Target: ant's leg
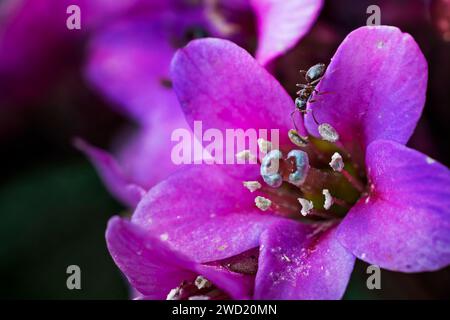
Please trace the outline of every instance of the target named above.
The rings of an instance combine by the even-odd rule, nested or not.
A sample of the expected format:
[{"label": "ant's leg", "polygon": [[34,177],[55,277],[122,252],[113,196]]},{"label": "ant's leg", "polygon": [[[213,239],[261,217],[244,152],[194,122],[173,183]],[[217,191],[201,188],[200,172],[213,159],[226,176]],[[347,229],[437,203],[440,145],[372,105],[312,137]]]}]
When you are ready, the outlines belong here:
[{"label": "ant's leg", "polygon": [[298,129],[295,121],[294,116],[297,110],[298,109],[293,109],[295,110],[291,112],[290,116],[294,126],[295,129],[298,133]]},{"label": "ant's leg", "polygon": [[316,96],[320,96],[328,94],[335,94],[335,92],[320,92],[316,90],[314,90],[314,96],[311,96],[311,99],[307,101],[310,103],[317,102],[317,101],[321,101],[321,99],[317,99]]},{"label": "ant's leg", "polygon": [[334,92],[329,91],[327,92],[322,92],[324,91],[320,92],[316,90],[315,89],[315,93],[318,95],[334,94],[336,93]]},{"label": "ant's leg", "polygon": [[[300,111],[300,112],[306,115],[309,112],[311,112],[314,122],[318,125],[319,125],[319,123],[316,118],[314,112],[314,110],[312,109],[306,109],[308,110]],[[293,113],[291,113],[291,117],[293,120],[293,114],[296,110],[295,109]],[[294,121],[294,125],[297,131],[298,131],[296,126]]]},{"label": "ant's leg", "polygon": [[316,99],[314,96],[314,99],[312,99],[308,100],[308,103],[311,103],[323,101],[322,99]]},{"label": "ant's leg", "polygon": [[297,91],[296,94],[299,95],[300,95],[300,94],[303,90],[307,90],[306,89],[304,89],[308,87],[303,87],[303,88]]},{"label": "ant's leg", "polygon": [[323,77],[321,77],[309,83],[311,86],[314,86],[319,83],[320,79],[321,81]]},{"label": "ant's leg", "polygon": [[[329,92],[331,91],[327,92],[321,91],[321,92],[315,89],[314,90],[314,97],[310,97],[312,98],[316,98],[316,94],[318,96],[329,94],[335,94],[335,92]],[[310,102],[310,103],[320,101],[320,99],[311,99],[307,101]]]},{"label": "ant's leg", "polygon": [[297,87],[303,88],[303,89],[308,87],[308,85],[304,84],[296,84]]}]

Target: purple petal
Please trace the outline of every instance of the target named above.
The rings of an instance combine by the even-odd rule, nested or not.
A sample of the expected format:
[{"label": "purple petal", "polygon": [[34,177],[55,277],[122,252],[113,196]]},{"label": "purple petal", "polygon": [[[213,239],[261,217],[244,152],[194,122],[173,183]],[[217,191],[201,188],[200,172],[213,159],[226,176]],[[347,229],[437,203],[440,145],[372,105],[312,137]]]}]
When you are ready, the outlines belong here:
[{"label": "purple petal", "polygon": [[367,147],[366,160],[371,187],[369,196],[360,200],[351,210],[338,228],[338,237],[342,244],[360,259],[390,270],[408,272],[432,271],[442,268],[450,263],[450,170],[427,156],[392,141],[375,141]]},{"label": "purple petal", "polygon": [[178,51],[172,62],[171,73],[175,90],[190,125],[196,120],[201,120],[205,129],[212,128],[223,130],[232,128],[251,129],[280,129],[280,140],[287,139],[287,132],[292,126],[289,115],[293,108],[293,101],[276,80],[244,50],[231,42],[224,40],[209,38],[190,42],[185,48]]},{"label": "purple petal", "polygon": [[214,284],[214,285],[228,293],[233,299],[242,300],[246,300],[251,298],[254,288],[254,277],[248,275],[236,273],[231,272],[224,268],[199,264],[197,264],[195,270],[197,275],[202,275]]},{"label": "purple petal", "polygon": [[173,131],[177,129],[185,129],[190,131],[175,95],[170,87],[169,70],[170,60],[175,50],[170,40],[175,40],[177,35],[185,29],[189,24],[198,21],[196,13],[185,14],[181,20],[172,12],[164,11],[157,15],[146,15],[142,18],[121,21],[106,29],[91,42],[90,60],[86,70],[87,77],[98,89],[110,99],[114,101],[121,112],[131,117],[142,126],[140,131],[121,138],[120,145],[116,153],[119,162],[130,181],[148,189],[181,167],[174,164],[171,158],[172,145],[170,142]]},{"label": "purple petal", "polygon": [[[181,117],[181,112],[177,111],[178,103],[169,85],[169,65],[175,50],[169,43],[169,28],[153,16],[146,16],[142,18],[118,22],[102,31],[91,41],[90,58],[86,70],[87,78],[104,94],[111,100],[116,103],[116,107],[123,113],[140,123],[156,122],[156,118],[151,115],[161,113],[161,109],[175,110],[175,117]],[[165,120],[164,116],[158,121]]]},{"label": "purple petal", "polygon": [[[179,170],[184,166],[175,164],[172,160],[171,153],[175,143],[171,143],[171,135],[174,130],[181,128],[187,127],[186,122],[177,118],[163,121],[159,124],[161,125],[145,127],[137,132],[129,134],[124,134],[117,139],[118,148],[116,152],[118,161],[126,173],[130,180],[148,190],[157,183],[166,178],[175,171]],[[186,132],[190,132],[190,128],[186,128]]]},{"label": "purple petal", "polygon": [[286,0],[282,1],[274,0],[251,0],[254,9],[258,20],[259,42],[256,57],[259,62],[264,65],[293,47],[309,30],[318,16],[323,3],[323,0]]},{"label": "purple petal", "polygon": [[111,255],[118,266],[127,277],[132,286],[146,296],[150,296],[154,299],[165,299],[170,290],[177,287],[184,280],[194,280],[196,276],[192,271],[195,268],[193,263],[181,257],[170,250],[160,241],[154,238],[148,237],[146,233],[137,226],[117,217],[110,219],[106,233],[106,241]]},{"label": "purple petal", "polygon": [[337,240],[335,236],[336,227],[329,224],[315,225],[306,225],[293,221],[284,221],[274,225],[261,235],[261,241],[258,271],[256,278],[255,299],[340,299],[344,293],[354,265],[355,257],[344,248]]},{"label": "purple petal", "polygon": [[[156,184],[166,178],[177,170],[181,170],[184,166],[183,164],[177,164],[172,161],[171,155],[174,144],[170,144],[172,131],[187,125],[184,121],[180,122],[179,119],[170,119],[155,127],[146,127],[136,132],[124,132],[116,139],[117,151],[114,152],[115,156],[103,150],[93,147],[82,141],[77,143],[78,148],[86,154],[95,166],[104,183],[113,195],[125,204],[134,208],[144,193]],[[197,159],[201,159],[202,152],[201,148],[195,148],[193,154],[193,162]],[[186,132],[193,138],[190,129],[186,128]]]},{"label": "purple petal", "polygon": [[[351,149],[356,146],[360,150],[364,151],[368,144],[377,139],[385,139],[406,143],[411,135],[421,114],[424,105],[427,80],[427,64],[423,55],[415,41],[409,34],[403,33],[397,28],[385,26],[377,27],[362,27],[349,34],[339,47],[328,68],[325,77],[317,88],[319,92],[328,93],[324,95],[315,95],[317,101],[309,104],[309,109],[313,110],[319,123],[329,123],[336,129],[340,136],[340,140]],[[306,117],[307,128],[313,135],[318,135],[317,126],[314,121],[311,112]]]},{"label": "purple petal", "polygon": [[102,150],[92,146],[80,139],[78,139],[74,142],[76,147],[87,155],[96,168],[99,174],[107,187],[112,194],[125,204],[131,207],[135,207],[145,193],[145,190],[140,186],[134,183],[124,172],[120,166],[110,154]]},{"label": "purple petal", "polygon": [[195,166],[187,170],[179,171],[150,190],[138,206],[132,220],[143,227],[154,235],[165,235],[173,248],[181,251],[188,256],[198,262],[207,262],[223,259],[243,252],[258,246],[260,233],[277,218],[273,217],[268,211],[263,212],[256,209],[254,201],[257,192],[251,193],[243,187],[242,180],[231,177],[227,171],[229,166],[224,166],[223,170],[217,166]]},{"label": "purple petal", "polygon": [[148,299],[165,299],[170,290],[177,287],[183,280],[193,281],[197,275],[202,275],[236,299],[248,298],[252,282],[243,275],[232,273],[222,269],[197,264],[189,260],[180,254],[172,250],[162,241],[150,236],[140,227],[118,217],[114,217],[109,222],[106,234],[108,248],[114,260],[133,286]]},{"label": "purple petal", "polygon": [[150,8],[142,9],[143,14],[118,20],[114,23],[95,35],[90,44],[90,58],[86,68],[86,76],[102,93],[115,103],[120,112],[132,118],[139,123],[154,125],[171,118],[166,117],[168,112],[159,109],[171,110],[173,118],[182,118],[181,113],[178,109],[178,102],[173,92],[169,75],[170,62],[177,47],[185,43],[186,32],[193,27],[206,27],[203,12],[200,6],[189,6],[185,8],[177,8],[177,3],[169,2],[165,10]]}]

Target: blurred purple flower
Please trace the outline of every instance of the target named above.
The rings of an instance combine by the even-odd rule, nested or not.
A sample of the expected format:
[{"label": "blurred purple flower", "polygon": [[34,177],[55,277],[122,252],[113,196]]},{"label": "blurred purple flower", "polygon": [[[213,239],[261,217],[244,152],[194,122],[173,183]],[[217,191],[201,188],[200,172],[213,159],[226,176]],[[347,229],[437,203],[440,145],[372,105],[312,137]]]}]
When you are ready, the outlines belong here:
[{"label": "blurred purple flower", "polygon": [[[112,21],[119,16],[127,15],[140,0],[122,0],[118,1],[100,0],[5,0],[0,2],[0,140],[19,129],[30,116],[31,108],[42,107],[52,103],[60,97],[62,91],[67,98],[68,92],[80,95],[79,91],[84,89],[83,84],[67,83],[74,79],[79,79],[79,67],[83,60],[86,39],[102,26]],[[66,9],[71,5],[78,5],[81,9],[81,30],[69,30],[66,25],[66,21],[69,16]],[[149,0],[147,6],[153,6]],[[82,106],[78,111],[83,110]]]},{"label": "blurred purple flower", "polygon": [[[17,108],[20,102],[24,100],[32,99],[41,94],[43,89],[64,70],[64,66],[72,65],[78,60],[79,48],[86,36],[113,17],[126,12],[139,0],[108,1],[102,0],[62,0],[58,1],[44,0],[6,0],[0,4],[0,76],[2,107],[12,107],[5,104],[14,102],[13,107]],[[66,28],[66,20],[69,16],[66,11],[69,5],[78,5],[81,9],[82,29],[73,31]]]},{"label": "blurred purple flower", "polygon": [[[162,237],[173,250],[178,250],[194,261],[202,263],[227,259],[251,250],[259,251],[253,298],[259,299],[340,299],[344,293],[356,258],[386,269],[405,272],[434,271],[450,263],[450,173],[448,169],[425,155],[404,146],[411,135],[421,114],[425,99],[427,76],[426,61],[413,38],[394,27],[362,27],[349,34],[338,49],[317,89],[330,94],[309,105],[319,122],[331,124],[341,136],[335,146],[313,139],[304,150],[308,152],[310,168],[305,183],[294,186],[286,181],[277,189],[263,183],[258,165],[215,165],[198,166],[176,173],[150,190],[139,204],[131,220],[148,234]],[[175,90],[189,122],[201,119],[205,128],[280,129],[280,150],[285,154],[294,147],[286,135],[292,124],[289,115],[293,107],[293,101],[273,77],[246,52],[231,42],[217,39],[195,40],[176,54],[172,64],[172,77]],[[343,155],[346,172],[353,172],[352,179],[364,182],[364,191],[352,187],[341,173],[332,171],[327,165],[331,155],[336,150]],[[337,202],[329,209],[324,209],[322,192],[326,187],[334,197],[348,202],[349,209]],[[309,112],[299,129],[317,137],[317,125]],[[304,218],[300,213],[299,196],[314,201],[314,209]],[[127,275],[129,263],[136,272],[146,268],[144,262],[131,259],[118,265]],[[254,196],[262,196],[272,201],[271,208],[263,212],[255,207]],[[242,186],[242,181],[259,181],[264,186],[252,194]],[[128,244],[127,237],[121,237],[122,247]],[[285,179],[292,170],[281,173]],[[117,261],[120,254],[111,250]],[[285,159],[285,169],[290,159]]]},{"label": "blurred purple flower", "polygon": [[[128,16],[106,27],[90,41],[90,58],[86,68],[86,76],[94,86],[112,101],[118,111],[134,120],[139,126],[138,132],[121,139],[119,148],[113,152],[117,157],[117,162],[110,156],[98,149],[92,149],[85,143],[83,149],[89,156],[98,169],[110,191],[117,197],[132,207],[137,203],[134,196],[116,192],[125,189],[115,183],[119,181],[138,185],[146,190],[179,168],[170,161],[170,140],[173,130],[188,127],[171,86],[169,74],[169,66],[173,55],[177,49],[196,37],[213,36],[231,39],[251,49],[256,36],[247,25],[255,14],[258,31],[258,47],[256,51],[256,57],[261,64],[266,64],[295,45],[298,40],[308,31],[318,14],[322,5],[322,0],[300,0],[278,1],[269,0],[199,1],[164,1],[166,6],[157,10],[143,10],[132,16]],[[118,170],[110,170],[112,161]],[[108,164],[102,161],[108,157]]]}]

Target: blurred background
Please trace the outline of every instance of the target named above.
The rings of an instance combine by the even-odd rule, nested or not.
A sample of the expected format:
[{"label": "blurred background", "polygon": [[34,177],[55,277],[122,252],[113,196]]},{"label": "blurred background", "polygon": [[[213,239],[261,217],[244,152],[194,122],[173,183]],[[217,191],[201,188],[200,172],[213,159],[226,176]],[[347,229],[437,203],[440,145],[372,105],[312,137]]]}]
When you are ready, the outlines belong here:
[{"label": "blurred background", "polygon": [[[0,296],[7,299],[125,299],[129,297],[127,285],[109,255],[104,240],[104,233],[108,219],[115,214],[128,214],[129,209],[112,197],[85,156],[73,147],[73,138],[80,137],[107,150],[117,143],[118,135],[124,142],[124,132],[138,131],[138,124],[117,107],[119,103],[99,90],[86,76],[86,66],[90,60],[89,48],[96,35],[119,19],[131,19],[152,7],[152,0],[95,0],[90,1],[42,0],[0,0],[0,167],[2,172],[0,180]],[[450,116],[450,1],[444,0],[375,1],[327,0],[318,19],[310,31],[295,48],[274,62],[270,67],[275,76],[294,97],[298,71],[319,62],[328,62],[345,36],[353,30],[366,24],[368,6],[376,4],[381,8],[381,24],[397,26],[414,37],[427,58],[429,69],[427,100],[423,116],[409,145],[450,166],[449,120]],[[450,268],[431,273],[409,274],[382,271],[382,290],[369,291],[366,287],[366,265],[358,261],[345,297],[349,299],[421,299],[450,298]],[[82,13],[81,30],[68,30],[66,26],[66,8],[71,4],[79,4]],[[66,286],[66,267],[73,264],[80,266],[82,290],[68,290]],[[256,37],[249,22],[246,40],[239,42],[251,52],[255,49]],[[246,14],[246,21],[251,22],[255,18]],[[145,77],[140,84],[145,88]],[[89,8],[84,15],[84,6]]]}]

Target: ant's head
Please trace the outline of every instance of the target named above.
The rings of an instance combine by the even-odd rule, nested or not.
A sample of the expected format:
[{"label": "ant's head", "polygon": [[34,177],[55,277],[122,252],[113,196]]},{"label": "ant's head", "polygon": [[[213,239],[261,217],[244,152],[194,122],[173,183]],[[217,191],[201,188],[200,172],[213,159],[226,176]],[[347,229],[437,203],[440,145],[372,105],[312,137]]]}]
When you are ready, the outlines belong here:
[{"label": "ant's head", "polygon": [[297,97],[295,101],[295,105],[297,109],[299,109],[301,111],[305,111],[306,109],[307,101],[299,97]]}]

